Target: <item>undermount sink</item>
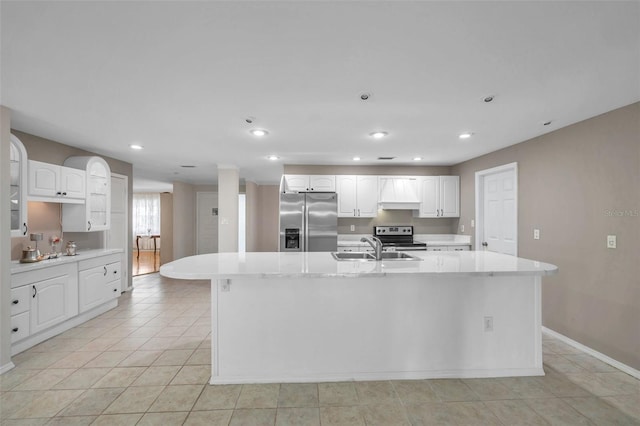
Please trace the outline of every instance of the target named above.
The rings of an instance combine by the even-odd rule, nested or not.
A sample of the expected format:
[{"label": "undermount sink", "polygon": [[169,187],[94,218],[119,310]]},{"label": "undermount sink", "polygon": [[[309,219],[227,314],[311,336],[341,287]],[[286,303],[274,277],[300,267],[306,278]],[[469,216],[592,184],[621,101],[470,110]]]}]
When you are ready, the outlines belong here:
[{"label": "undermount sink", "polygon": [[[339,261],[376,261],[375,257],[372,253],[366,252],[332,252],[332,256]],[[408,254],[404,252],[382,252],[382,260],[390,260],[397,261],[395,260],[410,261],[418,261],[423,260],[415,256]]]}]

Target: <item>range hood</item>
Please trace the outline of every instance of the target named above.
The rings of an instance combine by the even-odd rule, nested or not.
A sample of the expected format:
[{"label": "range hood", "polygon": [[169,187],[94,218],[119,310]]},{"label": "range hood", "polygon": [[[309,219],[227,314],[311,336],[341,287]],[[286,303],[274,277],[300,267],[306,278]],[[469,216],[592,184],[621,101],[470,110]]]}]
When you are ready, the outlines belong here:
[{"label": "range hood", "polygon": [[381,176],[379,179],[379,208],[389,210],[419,210],[420,206],[420,201],[418,195],[418,183],[416,178],[406,177],[397,177],[393,176],[385,177]]}]

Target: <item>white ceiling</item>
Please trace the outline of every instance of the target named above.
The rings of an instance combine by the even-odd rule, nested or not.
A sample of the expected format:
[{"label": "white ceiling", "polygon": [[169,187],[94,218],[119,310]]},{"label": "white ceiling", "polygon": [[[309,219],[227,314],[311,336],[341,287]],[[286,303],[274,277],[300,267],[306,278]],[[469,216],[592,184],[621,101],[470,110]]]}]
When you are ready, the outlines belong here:
[{"label": "white ceiling", "polygon": [[[217,164],[238,165],[242,178],[262,183],[277,182],[284,164],[352,164],[352,156],[362,156],[361,164],[379,164],[377,156],[397,156],[393,163],[414,164],[412,157],[425,157],[420,164],[451,165],[640,100],[640,2],[626,2],[328,2],[216,1],[64,2],[1,1],[1,103],[11,109],[13,128],[134,163],[134,181],[209,183],[216,181]],[[249,134],[249,129],[260,127],[271,132],[261,140]],[[390,132],[384,140],[373,140],[368,134],[376,129]],[[462,142],[456,135],[470,130],[475,136]],[[144,145],[144,151],[129,150],[131,142]],[[366,103],[359,99],[361,91],[373,94]],[[268,154],[280,155],[278,162],[265,159]],[[495,95],[493,103],[482,102],[486,95]],[[245,123],[247,115],[256,118],[252,125]],[[182,169],[179,165],[196,165],[195,169]]]}]

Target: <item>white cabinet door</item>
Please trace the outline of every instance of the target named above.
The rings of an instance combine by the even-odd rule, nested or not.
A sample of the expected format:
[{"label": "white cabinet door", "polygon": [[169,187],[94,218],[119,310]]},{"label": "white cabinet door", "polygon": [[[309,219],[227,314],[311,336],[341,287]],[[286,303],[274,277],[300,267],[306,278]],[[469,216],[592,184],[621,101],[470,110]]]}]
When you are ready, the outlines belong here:
[{"label": "white cabinet door", "polygon": [[70,157],[65,161],[65,165],[85,172],[86,203],[82,205],[64,205],[62,219],[64,232],[80,232],[109,230],[110,226],[111,214],[111,173],[107,162],[99,157],[93,156],[91,157]]},{"label": "white cabinet door", "polygon": [[440,176],[439,190],[440,208],[440,217],[460,217],[459,200],[459,176]]},{"label": "white cabinet door", "polygon": [[333,175],[309,175],[309,190],[315,192],[335,192],[336,188],[336,177]]},{"label": "white cabinet door", "polygon": [[376,217],[378,209],[378,176],[357,176],[357,217]]},{"label": "white cabinet door", "polygon": [[357,213],[357,176],[353,175],[338,175],[336,178],[336,191],[338,195],[338,217],[356,217]]},{"label": "white cabinet door", "polygon": [[309,191],[309,175],[285,175],[285,192],[304,192]]},{"label": "white cabinet door", "polygon": [[121,290],[122,275],[121,274],[122,270],[122,266],[121,262],[115,262],[106,265],[107,269],[107,281],[105,290],[107,299],[112,299],[120,296]]},{"label": "white cabinet door", "polygon": [[65,167],[60,167],[60,182],[61,184],[60,188],[61,196],[67,198],[85,199],[86,195],[85,183],[86,179],[86,173],[82,170]]},{"label": "white cabinet door", "polygon": [[56,197],[60,184],[60,166],[32,160],[29,160],[28,173],[28,194],[33,196]]},{"label": "white cabinet door", "polygon": [[79,312],[85,312],[106,302],[108,295],[106,289],[108,271],[106,265],[102,265],[89,269],[80,271],[78,280],[79,290]]},{"label": "white cabinet door", "polygon": [[420,190],[420,208],[418,216],[423,218],[452,217],[459,217],[460,213],[459,208],[459,176],[425,176],[419,178]]},{"label": "white cabinet door", "polygon": [[29,327],[30,319],[30,315],[29,310],[25,312],[11,316],[11,343],[21,340],[29,336],[30,332]]},{"label": "white cabinet door", "polygon": [[31,325],[30,329],[31,335],[64,321],[69,318],[78,314],[78,306],[77,289],[72,286],[78,282],[67,275],[57,277],[31,284],[31,292],[30,321]]},{"label": "white cabinet door", "polygon": [[439,202],[440,180],[438,176],[425,176],[419,178],[420,198],[421,202],[420,204],[419,217],[439,217]]}]

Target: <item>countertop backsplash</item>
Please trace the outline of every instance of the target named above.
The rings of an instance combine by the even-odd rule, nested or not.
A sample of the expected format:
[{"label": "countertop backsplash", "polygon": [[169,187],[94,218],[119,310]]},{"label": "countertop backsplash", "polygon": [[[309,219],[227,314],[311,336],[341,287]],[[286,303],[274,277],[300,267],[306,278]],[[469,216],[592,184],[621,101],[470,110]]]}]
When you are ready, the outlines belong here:
[{"label": "countertop backsplash", "polygon": [[22,256],[22,251],[28,246],[35,248],[35,242],[29,240],[29,234],[34,233],[43,233],[43,240],[38,242],[38,248],[42,254],[51,252],[51,237],[58,237],[62,238],[59,250],[63,252],[67,241],[76,241],[79,250],[97,249],[103,247],[104,232],[99,232],[63,233],[61,227],[61,204],[57,203],[39,202],[28,202],[28,232],[26,236],[11,238],[11,260],[19,260]]}]

